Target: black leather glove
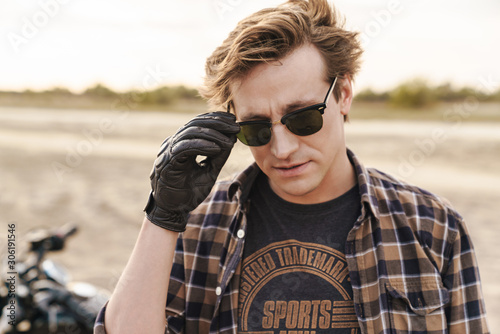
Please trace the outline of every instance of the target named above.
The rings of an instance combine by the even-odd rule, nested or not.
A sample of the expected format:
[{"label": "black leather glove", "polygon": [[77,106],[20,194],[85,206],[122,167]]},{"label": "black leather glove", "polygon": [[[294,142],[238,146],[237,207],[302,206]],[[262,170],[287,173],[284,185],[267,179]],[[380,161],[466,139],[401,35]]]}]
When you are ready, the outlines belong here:
[{"label": "black leather glove", "polygon": [[[197,207],[208,195],[229,155],[236,140],[236,134],[240,131],[234,115],[226,112],[213,112],[197,116],[178,130],[176,134],[166,139],[162,145],[150,176],[152,189],[148,202],[144,210],[148,219],[153,223],[163,228],[178,232],[184,231],[186,226],[188,213]],[[200,162],[196,160],[198,156],[206,158]]]}]

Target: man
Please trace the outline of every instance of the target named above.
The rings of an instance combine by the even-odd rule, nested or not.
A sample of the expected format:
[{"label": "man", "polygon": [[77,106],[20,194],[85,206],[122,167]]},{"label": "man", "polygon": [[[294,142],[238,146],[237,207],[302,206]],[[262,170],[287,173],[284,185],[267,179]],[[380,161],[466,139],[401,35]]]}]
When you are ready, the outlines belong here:
[{"label": "man", "polygon": [[[276,8],[261,11],[242,21],[207,61],[204,95],[216,108],[224,107],[232,113],[215,112],[198,116],[163,143],[151,175],[152,191],[146,210],[146,217],[133,253],[111,299],[101,313],[96,324],[96,333],[144,333],[422,333],[488,333],[478,271],[471,242],[461,216],[436,196],[373,169],[366,169],[345,145],[343,124],[349,113],[353,94],[352,81],[358,70],[361,51],[356,34],[343,30],[334,11],[325,0],[292,0]],[[214,183],[237,137],[250,148],[256,163],[232,179]]]}]

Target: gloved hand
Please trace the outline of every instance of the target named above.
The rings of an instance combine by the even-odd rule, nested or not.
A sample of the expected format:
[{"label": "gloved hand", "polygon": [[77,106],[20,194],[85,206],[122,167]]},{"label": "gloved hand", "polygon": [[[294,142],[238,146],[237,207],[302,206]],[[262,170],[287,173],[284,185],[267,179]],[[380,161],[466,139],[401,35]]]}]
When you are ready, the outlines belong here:
[{"label": "gloved hand", "polygon": [[[178,232],[184,231],[186,226],[188,213],[197,207],[208,195],[229,155],[236,140],[236,134],[240,131],[234,115],[226,112],[213,112],[200,115],[194,118],[178,130],[176,134],[166,139],[162,145],[150,176],[152,189],[148,202],[144,210],[148,219],[153,223],[163,228]],[[197,162],[197,156],[206,157],[201,162]]]}]

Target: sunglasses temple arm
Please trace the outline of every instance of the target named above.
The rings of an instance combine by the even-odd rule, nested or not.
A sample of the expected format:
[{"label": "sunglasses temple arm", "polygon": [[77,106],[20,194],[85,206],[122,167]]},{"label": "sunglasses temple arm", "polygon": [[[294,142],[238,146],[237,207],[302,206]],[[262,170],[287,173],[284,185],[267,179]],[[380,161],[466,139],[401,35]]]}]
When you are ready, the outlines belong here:
[{"label": "sunglasses temple arm", "polygon": [[334,88],[337,81],[338,77],[335,77],[335,78],[332,83],[329,89],[325,98],[324,104],[326,105],[328,102],[332,92]]}]

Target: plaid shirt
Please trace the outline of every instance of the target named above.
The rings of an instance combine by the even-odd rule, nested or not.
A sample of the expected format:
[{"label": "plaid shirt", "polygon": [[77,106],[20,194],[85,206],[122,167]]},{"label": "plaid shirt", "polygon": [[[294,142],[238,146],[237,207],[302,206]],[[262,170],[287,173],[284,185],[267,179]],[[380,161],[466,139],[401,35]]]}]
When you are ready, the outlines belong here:
[{"label": "plaid shirt", "polygon": [[[356,169],[363,211],[348,235],[345,252],[353,290],[354,307],[362,333],[489,333],[487,325],[478,269],[472,244],[462,217],[443,200],[424,190],[401,182],[379,171],[364,168],[349,149],[348,156]],[[219,182],[211,194],[190,216],[187,230],[179,236],[171,277],[166,308],[168,324],[165,333],[236,333],[238,326],[238,296],[241,266],[247,221],[246,216],[248,205],[246,198],[259,170],[255,163],[231,181]],[[96,322],[95,333],[104,334],[104,306]]]}]

